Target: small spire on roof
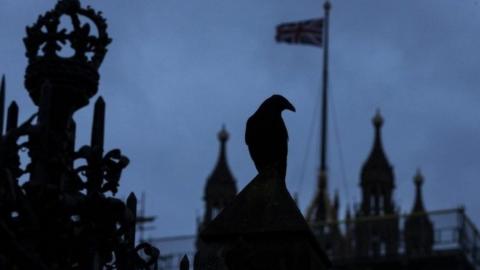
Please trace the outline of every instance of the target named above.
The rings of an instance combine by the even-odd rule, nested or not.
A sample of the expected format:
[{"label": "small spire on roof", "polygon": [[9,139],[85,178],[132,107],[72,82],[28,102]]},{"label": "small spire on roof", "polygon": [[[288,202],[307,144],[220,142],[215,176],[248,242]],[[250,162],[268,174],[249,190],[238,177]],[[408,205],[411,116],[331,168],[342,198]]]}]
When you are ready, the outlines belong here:
[{"label": "small spire on roof", "polygon": [[[224,124],[218,134],[218,139],[220,142],[220,150],[216,165],[207,180],[204,193],[207,204],[210,204],[206,207],[224,208],[224,204],[227,204],[233,200],[237,192],[236,187],[235,180],[231,172],[227,162],[226,151],[226,143],[229,137],[229,135]],[[209,213],[212,211],[206,211],[208,216],[204,216],[204,222],[210,222],[213,217]]]},{"label": "small spire on roof", "polygon": [[380,109],[377,109],[376,112],[375,116],[373,117],[372,121],[375,127],[378,128],[382,126],[384,121],[384,120],[380,112]]},{"label": "small spire on roof", "polygon": [[424,180],[424,178],[421,172],[420,168],[418,168],[416,173],[414,177],[414,183],[416,187],[416,193],[414,205],[412,211],[413,212],[424,212],[425,210],[422,193],[422,187]]},{"label": "small spire on roof", "polygon": [[363,171],[364,171],[368,168],[379,170],[377,169],[381,168],[384,170],[391,171],[390,164],[387,158],[383,148],[382,141],[381,128],[384,122],[384,120],[378,108],[375,115],[372,119],[372,122],[375,127],[375,131],[374,140],[373,146],[369,156],[364,166]]},{"label": "small spire on roof", "polygon": [[225,124],[223,124],[221,129],[218,134],[218,138],[222,143],[227,141],[229,138],[229,134],[227,130],[226,129]]},{"label": "small spire on roof", "polygon": [[421,172],[420,168],[417,168],[417,169],[416,173],[414,177],[414,182],[416,186],[422,185],[424,180],[424,178]]}]

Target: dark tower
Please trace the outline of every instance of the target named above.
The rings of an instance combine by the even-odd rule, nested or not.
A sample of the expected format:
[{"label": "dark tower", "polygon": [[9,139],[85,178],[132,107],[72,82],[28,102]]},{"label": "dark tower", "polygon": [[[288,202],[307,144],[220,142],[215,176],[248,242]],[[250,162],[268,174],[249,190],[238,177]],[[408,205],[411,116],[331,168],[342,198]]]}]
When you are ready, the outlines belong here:
[{"label": "dark tower", "polygon": [[[398,218],[392,196],[395,187],[393,170],[387,158],[383,149],[381,134],[381,129],[384,121],[378,110],[372,121],[375,129],[375,134],[373,146],[369,156],[362,168],[360,185],[362,190],[362,201],[359,209],[357,209],[357,216],[358,222],[355,229],[356,239],[356,250],[358,256],[376,256],[396,254],[398,247]],[[382,216],[382,219],[377,219]]]},{"label": "dark tower", "polygon": [[404,235],[407,255],[412,256],[421,256],[431,254],[434,239],[433,224],[426,212],[423,201],[422,194],[422,186],[424,179],[419,169],[417,172],[414,178],[414,182],[416,189],[416,194],[414,204],[411,212],[406,221]]},{"label": "dark tower", "polygon": [[[237,193],[236,182],[231,172],[227,163],[226,152],[226,144],[229,138],[229,134],[223,125],[221,130],[218,134],[218,139],[220,143],[220,149],[218,159],[214,169],[207,179],[207,181],[204,192],[205,209],[203,219],[199,225],[198,230],[199,232],[215,218],[221,210],[233,200]],[[201,244],[197,242],[197,249],[199,249]]]},{"label": "dark tower", "polygon": [[218,134],[218,139],[220,143],[220,147],[219,156],[215,168],[209,177],[208,177],[204,195],[205,207],[205,212],[203,222],[205,225],[215,218],[222,209],[231,202],[237,193],[236,182],[231,172],[227,163],[226,152],[226,144],[229,138],[229,134],[223,126],[222,129]]}]

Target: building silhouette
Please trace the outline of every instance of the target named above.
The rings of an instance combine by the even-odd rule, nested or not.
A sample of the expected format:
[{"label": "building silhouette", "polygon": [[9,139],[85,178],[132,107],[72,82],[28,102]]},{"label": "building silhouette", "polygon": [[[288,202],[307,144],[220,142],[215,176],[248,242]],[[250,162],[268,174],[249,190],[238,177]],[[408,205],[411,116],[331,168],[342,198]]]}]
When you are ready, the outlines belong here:
[{"label": "building silhouette", "polygon": [[372,148],[360,171],[360,182],[361,200],[354,212],[353,217],[348,207],[343,221],[338,221],[338,213],[339,203],[337,194],[331,201],[327,187],[327,178],[320,175],[318,188],[313,201],[307,212],[307,217],[322,246],[327,252],[332,260],[334,269],[478,269],[480,265],[477,248],[479,241],[479,235],[475,226],[465,214],[463,209],[457,209],[428,212],[424,204],[422,194],[422,185],[425,179],[419,169],[414,176],[415,194],[412,210],[407,214],[401,214],[393,198],[395,187],[395,174],[383,147],[381,134],[384,120],[378,110],[372,120],[374,128],[374,136]]},{"label": "building silhouette", "polygon": [[[322,248],[326,251],[333,263],[332,269],[464,269],[480,269],[480,254],[478,249],[480,242],[480,234],[462,208],[433,211],[428,211],[423,201],[422,186],[425,180],[419,168],[413,177],[415,195],[411,210],[407,213],[400,213],[399,208],[394,200],[395,184],[395,173],[383,146],[382,137],[382,129],[385,121],[378,110],[372,120],[374,134],[372,146],[360,171],[360,184],[361,200],[354,209],[347,207],[343,218],[339,217],[340,203],[338,190],[332,197],[329,193],[327,176],[319,173],[317,189],[314,198],[305,215]],[[229,133],[223,127],[218,135],[220,150],[217,163],[207,180],[204,193],[205,209],[203,219],[199,223],[197,235],[223,208],[233,200],[237,191],[234,178],[227,163],[226,145]],[[202,247],[196,236],[179,237],[179,241],[196,243],[187,249],[183,252],[193,257],[194,252]],[[161,250],[177,243],[176,238],[154,240]],[[179,261],[183,253],[178,251],[170,255],[171,261],[165,269],[178,269],[175,261]]]}]

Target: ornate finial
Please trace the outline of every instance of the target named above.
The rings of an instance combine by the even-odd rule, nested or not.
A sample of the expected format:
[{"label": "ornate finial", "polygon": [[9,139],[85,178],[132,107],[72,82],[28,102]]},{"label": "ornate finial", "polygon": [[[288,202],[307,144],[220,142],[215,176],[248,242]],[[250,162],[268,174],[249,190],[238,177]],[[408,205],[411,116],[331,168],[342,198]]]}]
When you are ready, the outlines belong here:
[{"label": "ornate finial", "polygon": [[[61,88],[60,92],[67,92],[57,99],[63,99],[67,105],[77,109],[87,104],[89,98],[97,93],[99,79],[98,70],[107,52],[107,47],[111,40],[108,35],[106,21],[102,16],[101,12],[97,12],[90,7],[82,8],[78,0],[59,0],[54,9],[40,16],[34,24],[26,28],[27,36],[23,39],[26,50],[26,55],[29,61],[25,77],[25,86],[34,102],[38,105],[41,94],[41,87],[45,80],[50,80],[54,89]],[[71,27],[65,28],[60,19],[67,18],[67,22]],[[72,55],[63,55],[65,47],[71,49]]]},{"label": "ornate finial", "polygon": [[422,192],[421,188],[424,180],[424,178],[420,170],[421,169],[417,169],[416,173],[414,177],[414,183],[416,187],[416,195],[414,204],[412,212],[423,212],[426,210],[425,209],[422,196]]},{"label": "ornate finial", "polygon": [[222,127],[221,131],[218,134],[218,139],[222,142],[226,142],[229,138],[229,134],[227,130],[226,129],[225,124],[223,124]]},{"label": "ornate finial", "polygon": [[57,3],[56,8],[67,11],[75,12],[75,10],[80,8],[81,6],[80,1],[78,0],[59,0]]},{"label": "ornate finial", "polygon": [[420,168],[418,168],[414,177],[414,183],[418,186],[422,185],[422,184],[424,180],[424,178],[421,172]]},{"label": "ornate finial", "polygon": [[384,120],[381,114],[379,109],[377,109],[376,112],[375,116],[373,117],[372,121],[375,127],[378,128],[382,126],[384,121]]},{"label": "ornate finial", "polygon": [[330,1],[327,0],[324,4],[324,9],[328,11],[331,9],[331,5]]},{"label": "ornate finial", "polygon": [[[111,40],[108,35],[106,20],[102,17],[101,12],[97,12],[90,7],[82,8],[78,0],[60,0],[52,11],[50,11],[39,17],[36,23],[26,29],[27,35],[23,40],[27,50],[26,54],[30,63],[46,58],[71,58],[91,64],[93,67],[98,68],[102,62],[107,51],[107,47]],[[57,54],[68,42],[74,51],[74,55],[70,57],[63,57]],[[69,16],[73,30],[69,32],[65,28],[61,28],[60,19],[63,16]],[[84,17],[94,24],[82,23],[79,17]],[[98,36],[92,35],[91,30],[92,26],[96,28]],[[91,54],[91,58],[87,57]]]}]

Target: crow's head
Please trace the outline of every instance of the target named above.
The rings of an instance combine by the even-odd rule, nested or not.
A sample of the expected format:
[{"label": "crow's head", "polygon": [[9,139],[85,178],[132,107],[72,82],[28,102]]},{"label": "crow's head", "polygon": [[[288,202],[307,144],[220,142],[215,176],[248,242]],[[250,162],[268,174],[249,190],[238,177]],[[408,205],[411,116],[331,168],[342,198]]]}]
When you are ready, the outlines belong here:
[{"label": "crow's head", "polygon": [[296,111],[294,106],[284,97],[276,94],[265,100],[260,107],[261,109],[273,112],[280,113],[284,110],[289,110],[294,112]]}]

